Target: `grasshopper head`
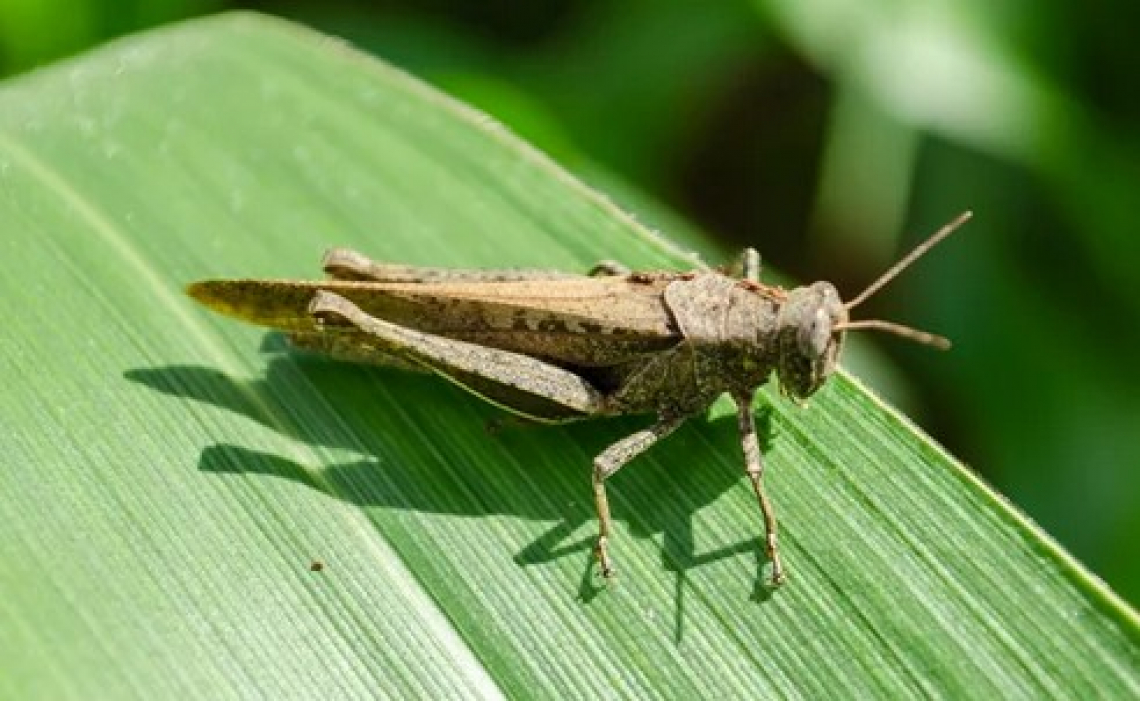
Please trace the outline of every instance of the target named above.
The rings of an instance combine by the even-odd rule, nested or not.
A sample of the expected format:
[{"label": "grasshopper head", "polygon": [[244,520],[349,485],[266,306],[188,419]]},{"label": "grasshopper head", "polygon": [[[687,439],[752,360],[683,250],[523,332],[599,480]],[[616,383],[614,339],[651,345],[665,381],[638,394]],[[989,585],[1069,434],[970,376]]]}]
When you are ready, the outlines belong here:
[{"label": "grasshopper head", "polygon": [[777,336],[778,350],[777,369],[781,391],[794,399],[804,399],[818,390],[836,367],[846,331],[853,329],[871,329],[887,332],[942,349],[949,349],[950,343],[945,338],[899,324],[875,319],[849,321],[849,311],[860,304],[881,288],[937,243],[944,239],[972,216],[970,212],[964,212],[939,230],[884,273],[853,300],[843,303],[833,284],[820,282],[790,290],[777,316]]},{"label": "grasshopper head", "polygon": [[844,336],[843,332],[837,328],[848,322],[847,310],[834,286],[826,281],[790,290],[777,318],[777,339],[779,352],[777,370],[782,393],[796,399],[806,398],[818,390],[836,367]]}]

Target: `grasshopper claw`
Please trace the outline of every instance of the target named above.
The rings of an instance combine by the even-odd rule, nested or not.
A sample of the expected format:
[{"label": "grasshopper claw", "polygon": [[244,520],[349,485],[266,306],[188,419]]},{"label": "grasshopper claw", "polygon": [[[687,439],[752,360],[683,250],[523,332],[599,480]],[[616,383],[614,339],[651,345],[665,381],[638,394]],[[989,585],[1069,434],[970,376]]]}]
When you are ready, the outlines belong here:
[{"label": "grasshopper claw", "polygon": [[617,574],[608,553],[607,540],[606,536],[600,536],[597,541],[594,550],[594,554],[599,566],[601,575],[607,583],[611,582]]}]

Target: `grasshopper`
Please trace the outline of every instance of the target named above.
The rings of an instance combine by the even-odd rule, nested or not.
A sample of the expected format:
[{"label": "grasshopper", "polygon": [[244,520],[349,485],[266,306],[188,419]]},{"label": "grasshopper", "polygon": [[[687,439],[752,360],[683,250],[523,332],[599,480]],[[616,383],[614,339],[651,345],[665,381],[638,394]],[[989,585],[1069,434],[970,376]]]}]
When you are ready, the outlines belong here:
[{"label": "grasshopper", "polygon": [[727,392],[736,404],[745,471],[757,499],[765,528],[765,546],[774,587],[784,581],[775,513],[762,481],[764,464],[751,410],[756,391],[776,372],[780,393],[799,403],[817,391],[836,368],[847,330],[876,329],[945,349],[950,343],[941,337],[882,320],[849,320],[849,313],[971,216],[967,211],[943,227],[878,278],[852,301],[844,303],[832,283],[818,282],[788,290],[760,283],[760,257],[750,248],[741,256],[739,277],[714,270],[633,272],[614,262],[603,263],[587,274],[534,270],[458,270],[379,263],[349,249],[331,249],[322,262],[329,281],[215,280],[192,283],[187,294],[217,312],[286,332],[294,345],[345,360],[436,373],[518,416],[545,423],[630,414],[656,414],[657,422],[606,447],[593,461],[593,491],[599,530],[593,554],[606,581],[616,572],[608,549],[613,526],[605,484],[619,469]]}]

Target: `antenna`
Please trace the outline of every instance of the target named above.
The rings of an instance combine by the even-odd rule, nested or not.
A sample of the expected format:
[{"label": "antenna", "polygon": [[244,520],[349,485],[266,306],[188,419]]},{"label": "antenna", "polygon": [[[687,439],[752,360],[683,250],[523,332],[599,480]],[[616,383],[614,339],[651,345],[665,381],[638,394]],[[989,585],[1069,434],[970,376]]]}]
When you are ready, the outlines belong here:
[{"label": "antenna", "polygon": [[[953,220],[943,226],[906,256],[891,267],[854,299],[844,305],[847,310],[851,310],[865,301],[889,282],[901,272],[938,243],[947,237],[972,217],[972,211],[965,211]],[[882,330],[889,330],[882,326],[874,326]],[[877,324],[886,324],[890,322],[877,322]],[[853,328],[849,324],[845,328]],[[897,329],[890,331],[897,333]]]},{"label": "antenna", "polygon": [[925,345],[929,345],[942,350],[947,350],[951,347],[951,343],[947,338],[919,330],[903,325],[892,322],[880,320],[858,320],[838,324],[833,327],[833,331],[842,331],[864,329],[877,330],[894,334]]}]

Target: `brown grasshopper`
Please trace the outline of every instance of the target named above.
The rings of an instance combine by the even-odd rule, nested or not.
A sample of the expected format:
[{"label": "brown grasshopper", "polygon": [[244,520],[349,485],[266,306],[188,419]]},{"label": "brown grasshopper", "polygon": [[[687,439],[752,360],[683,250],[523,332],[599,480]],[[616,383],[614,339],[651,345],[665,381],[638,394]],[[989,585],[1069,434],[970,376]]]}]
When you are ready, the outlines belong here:
[{"label": "brown grasshopper", "polygon": [[759,283],[760,257],[749,248],[740,259],[741,278],[715,271],[677,272],[631,272],[616,263],[602,263],[587,275],[531,270],[455,270],[376,263],[346,248],[328,251],[322,264],[331,281],[217,280],[192,283],[187,294],[219,313],[287,332],[295,345],[347,360],[436,373],[489,401],[528,419],[551,423],[594,417],[656,413],[656,423],[609,446],[593,460],[593,491],[600,529],[594,551],[603,576],[609,580],[615,571],[607,547],[613,525],[604,482],[631,460],[727,392],[735,400],[745,466],[763,516],[773,585],[784,581],[774,510],[762,484],[763,460],[751,410],[755,392],[776,371],[781,393],[799,402],[818,390],[835,368],[848,329],[879,329],[941,348],[950,347],[944,338],[881,320],[850,321],[848,313],[972,216],[966,211],[893,266],[852,301],[844,303],[833,285],[824,281],[788,290]]}]

